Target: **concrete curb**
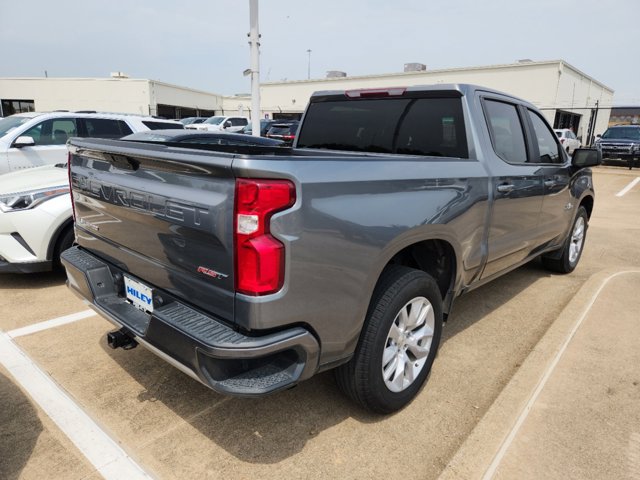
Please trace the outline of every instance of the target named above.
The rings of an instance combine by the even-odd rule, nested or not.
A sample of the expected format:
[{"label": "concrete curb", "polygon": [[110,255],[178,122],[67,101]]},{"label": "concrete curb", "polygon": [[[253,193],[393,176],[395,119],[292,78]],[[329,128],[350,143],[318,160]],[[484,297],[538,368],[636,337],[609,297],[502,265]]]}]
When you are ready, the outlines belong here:
[{"label": "concrete curb", "polygon": [[607,269],[591,276],[565,308],[535,347],[480,421],[446,466],[439,477],[440,480],[451,480],[483,478],[488,479],[493,477],[496,458],[524,412],[531,407],[530,401],[540,389],[549,368],[553,363],[558,361],[560,355],[604,288],[610,279],[624,273],[640,273],[639,269]]}]

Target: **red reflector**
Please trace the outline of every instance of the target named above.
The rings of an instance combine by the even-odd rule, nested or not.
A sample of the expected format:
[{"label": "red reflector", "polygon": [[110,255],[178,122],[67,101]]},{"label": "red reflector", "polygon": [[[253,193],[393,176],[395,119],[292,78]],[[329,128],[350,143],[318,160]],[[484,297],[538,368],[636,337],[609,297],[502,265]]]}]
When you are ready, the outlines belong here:
[{"label": "red reflector", "polygon": [[282,287],[284,280],[284,244],[270,234],[270,220],[273,214],[295,204],[295,188],[293,182],[285,180],[237,179],[235,194],[235,223],[234,227],[236,271],[235,270],[236,290],[247,295],[264,295],[276,292]]},{"label": "red reflector", "polygon": [[295,135],[283,135],[283,138],[286,140],[293,140],[295,137]]},{"label": "red reflector", "polygon": [[406,92],[406,87],[393,87],[389,88],[363,89],[353,90],[349,90],[345,91],[345,95],[350,98],[380,97],[397,96],[401,96]]}]

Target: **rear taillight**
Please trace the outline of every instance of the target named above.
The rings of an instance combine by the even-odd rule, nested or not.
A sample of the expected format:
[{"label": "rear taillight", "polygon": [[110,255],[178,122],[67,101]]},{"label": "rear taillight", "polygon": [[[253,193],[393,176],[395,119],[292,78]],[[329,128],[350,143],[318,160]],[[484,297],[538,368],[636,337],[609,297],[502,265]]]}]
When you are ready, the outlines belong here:
[{"label": "rear taillight", "polygon": [[254,296],[270,294],[280,290],[284,281],[285,255],[284,244],[270,234],[270,220],[273,214],[295,204],[295,185],[289,180],[237,179],[235,193],[235,268],[236,290],[241,293]]},{"label": "rear taillight", "polygon": [[73,220],[75,223],[76,217],[75,207],[73,195],[72,184],[71,179],[72,181],[71,168],[71,162],[72,156],[70,152],[68,154],[68,158],[67,167],[68,173],[69,189],[72,208]]},{"label": "rear taillight", "polygon": [[561,138],[560,141],[561,144],[563,144],[565,140],[564,138]]},{"label": "rear taillight", "polygon": [[295,135],[283,135],[282,139],[283,138],[285,140],[293,140],[295,139]]}]

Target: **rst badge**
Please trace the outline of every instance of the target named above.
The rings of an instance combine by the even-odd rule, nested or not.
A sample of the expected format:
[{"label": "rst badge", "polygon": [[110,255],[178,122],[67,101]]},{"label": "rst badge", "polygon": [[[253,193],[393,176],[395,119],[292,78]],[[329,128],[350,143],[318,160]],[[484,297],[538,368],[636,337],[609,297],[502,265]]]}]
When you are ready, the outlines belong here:
[{"label": "rst badge", "polygon": [[127,299],[136,307],[144,311],[153,312],[153,296],[152,289],[149,287],[126,276],[124,276],[125,294]]},{"label": "rst badge", "polygon": [[223,279],[228,277],[228,275],[227,274],[223,274],[214,270],[201,266],[197,267],[197,272],[208,276],[214,278],[219,279]]}]

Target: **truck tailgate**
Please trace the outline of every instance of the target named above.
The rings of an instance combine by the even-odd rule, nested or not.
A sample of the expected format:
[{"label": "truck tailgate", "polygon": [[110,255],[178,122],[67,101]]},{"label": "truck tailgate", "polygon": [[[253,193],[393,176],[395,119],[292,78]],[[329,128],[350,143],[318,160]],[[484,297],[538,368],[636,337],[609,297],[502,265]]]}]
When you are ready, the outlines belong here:
[{"label": "truck tailgate", "polygon": [[141,281],[152,289],[162,289],[228,321],[233,321],[234,291],[233,218],[235,182],[231,168],[233,155],[119,141],[73,139],[70,143],[70,176],[75,207],[77,244],[122,269],[134,280]]}]

